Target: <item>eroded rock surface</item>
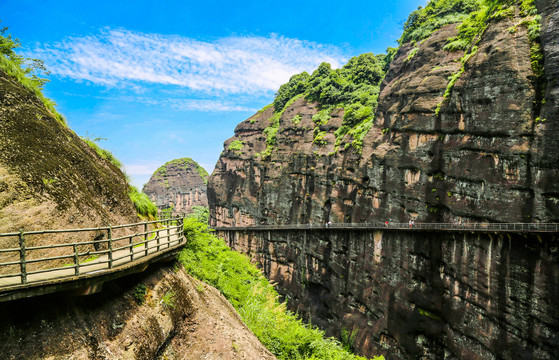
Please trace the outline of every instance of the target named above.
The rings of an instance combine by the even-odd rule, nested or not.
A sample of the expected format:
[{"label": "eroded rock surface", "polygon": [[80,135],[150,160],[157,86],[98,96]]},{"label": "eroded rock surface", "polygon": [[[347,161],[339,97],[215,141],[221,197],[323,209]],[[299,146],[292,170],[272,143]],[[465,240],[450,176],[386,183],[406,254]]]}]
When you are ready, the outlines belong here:
[{"label": "eroded rock surface", "polygon": [[[558,88],[557,47],[558,1],[538,1],[542,22],[541,36],[546,64],[544,85],[531,68],[530,39],[519,14],[492,20],[446,99],[448,77],[460,71],[463,53],[442,51],[445,43],[458,32],[453,24],[445,26],[420,43],[401,45],[382,84],[374,124],[363,141],[362,153],[343,145],[335,152],[335,131],[342,125],[343,109],[334,110],[328,123],[321,126],[326,144],[313,143],[314,124],[311,117],[319,112],[319,105],[299,98],[282,113],[272,155],[264,160],[260,154],[267,148],[265,131],[275,110],[269,107],[236,126],[235,136],[225,142],[224,150],[209,181],[208,192],[212,224],[217,226],[238,225],[381,221],[452,222],[559,222]],[[292,309],[304,313],[331,334],[338,336],[342,328],[358,329],[358,349],[367,355],[386,350],[390,357],[544,359],[557,357],[559,345],[556,336],[559,323],[557,311],[549,306],[558,295],[559,273],[556,236],[523,237],[398,233],[308,233],[306,238],[286,232],[281,235],[273,233],[254,236],[238,234],[229,244],[257,260],[286,297]]]},{"label": "eroded rock surface", "polygon": [[[14,302],[3,303],[0,312],[2,319],[0,326],[0,351],[2,359],[147,359],[275,359],[244,324],[234,309],[216,289],[191,277],[180,268],[175,269],[171,266],[163,266],[147,273],[104,284],[105,288],[101,293],[84,297],[70,297],[66,294],[54,295]],[[145,286],[146,292],[138,290],[138,286]],[[141,298],[145,299],[141,305],[137,300]]]},{"label": "eroded rock surface", "polygon": [[175,212],[179,212],[190,213],[193,206],[208,206],[207,195],[207,182],[208,174],[202,167],[190,158],[183,158],[170,161],[157,169],[143,189],[143,192],[147,194],[157,206],[160,210],[171,209]]},{"label": "eroded rock surface", "polygon": [[27,230],[91,227],[105,226],[109,224],[133,223],[137,221],[136,211],[128,196],[129,186],[122,172],[110,162],[102,158],[70,129],[58,122],[35,95],[9,76],[0,69],[0,232],[11,232],[23,228]]}]

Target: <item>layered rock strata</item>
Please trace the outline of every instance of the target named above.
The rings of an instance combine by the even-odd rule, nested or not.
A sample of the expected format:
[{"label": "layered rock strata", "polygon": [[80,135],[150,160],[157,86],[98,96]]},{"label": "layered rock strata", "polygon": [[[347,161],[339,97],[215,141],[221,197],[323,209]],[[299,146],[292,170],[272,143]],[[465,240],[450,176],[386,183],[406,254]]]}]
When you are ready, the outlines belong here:
[{"label": "layered rock strata", "polygon": [[[401,45],[382,84],[374,124],[363,141],[362,152],[343,145],[335,152],[335,131],[342,125],[344,109],[335,109],[326,125],[320,125],[326,144],[312,142],[315,125],[311,118],[321,109],[318,104],[300,98],[281,113],[274,150],[263,160],[261,154],[268,146],[265,132],[275,111],[269,107],[236,126],[235,136],[225,142],[225,148],[208,183],[208,195],[213,226],[341,222],[393,221],[440,222],[559,222],[559,142],[557,48],[558,1],[536,1],[542,17],[541,37],[545,61],[545,76],[537,77],[531,66],[531,41],[519,15],[492,19],[481,38],[476,52],[464,63],[463,72],[445,97],[450,76],[461,72],[463,53],[443,51],[447,39],[457,34],[456,26],[446,25],[421,43]],[[292,309],[308,315],[313,321],[337,336],[342,328],[358,330],[357,349],[369,355],[387,349],[391,357],[460,358],[557,358],[558,314],[550,305],[557,296],[559,275],[556,236],[523,236],[388,232],[309,233],[304,240],[299,232],[253,236],[249,233],[230,240],[231,246],[252,256],[278,285]]]},{"label": "layered rock strata", "polygon": [[157,206],[161,210],[172,209],[173,213],[182,212],[188,213],[191,212],[193,206],[208,206],[207,195],[207,182],[208,174],[202,167],[190,158],[182,158],[170,161],[157,169],[143,189],[143,192],[147,194]]},{"label": "layered rock strata", "polygon": [[277,290],[286,298],[291,309],[327,331],[327,335],[338,336],[344,331],[355,334],[355,349],[368,356],[383,354],[389,359],[553,359],[559,357],[559,309],[553,304],[559,295],[559,239],[556,235],[484,234],[414,231],[405,232],[390,230],[383,231],[318,229],[313,230],[247,231],[222,231],[218,233],[236,250],[250,254],[260,265],[269,279],[277,282]]},{"label": "layered rock strata", "polygon": [[[448,98],[444,98],[449,76],[460,71],[462,53],[443,51],[447,39],[458,33],[453,25],[445,26],[416,47],[409,44],[401,46],[382,84],[375,124],[364,139],[361,154],[350,147],[335,152],[334,133],[340,126],[343,118],[343,109],[334,110],[328,123],[319,128],[327,133],[324,145],[313,143],[314,124],[311,117],[319,111],[318,105],[300,98],[284,111],[280,119],[275,149],[265,161],[260,155],[267,147],[265,130],[274,111],[272,106],[237,125],[234,138],[229,139],[210,179],[208,190],[213,224],[228,224],[356,222],[391,219],[404,222],[411,218],[421,221],[470,222],[475,221],[510,222],[559,221],[559,199],[557,155],[556,104],[553,99],[557,84],[554,66],[546,67],[548,80],[546,101],[541,109],[533,105],[542,103],[541,85],[531,69],[530,43],[525,26],[517,26],[514,33],[508,30],[521,22],[522,18],[508,17],[491,22],[478,45],[478,51],[471,56]],[[542,28],[544,51],[549,61],[553,61],[554,29],[546,26],[556,14],[552,10]],[[233,141],[244,144],[240,150],[231,150]],[[300,122],[291,121],[296,116],[301,116]],[[413,50],[416,55],[407,60]]]}]

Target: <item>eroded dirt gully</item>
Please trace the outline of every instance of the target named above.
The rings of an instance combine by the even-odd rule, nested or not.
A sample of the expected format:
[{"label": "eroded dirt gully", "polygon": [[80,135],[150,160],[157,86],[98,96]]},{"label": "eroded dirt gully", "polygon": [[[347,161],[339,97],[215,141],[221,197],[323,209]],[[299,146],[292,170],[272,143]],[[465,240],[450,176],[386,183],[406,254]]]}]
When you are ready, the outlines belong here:
[{"label": "eroded dirt gully", "polygon": [[[101,293],[80,297],[73,297],[63,293],[0,304],[0,358],[13,360],[28,359],[149,359],[276,359],[244,324],[234,309],[216,289],[191,277],[177,264],[168,263],[163,265],[153,265],[146,272],[107,283]],[[134,290],[142,283],[147,289],[144,304],[138,304]]]}]

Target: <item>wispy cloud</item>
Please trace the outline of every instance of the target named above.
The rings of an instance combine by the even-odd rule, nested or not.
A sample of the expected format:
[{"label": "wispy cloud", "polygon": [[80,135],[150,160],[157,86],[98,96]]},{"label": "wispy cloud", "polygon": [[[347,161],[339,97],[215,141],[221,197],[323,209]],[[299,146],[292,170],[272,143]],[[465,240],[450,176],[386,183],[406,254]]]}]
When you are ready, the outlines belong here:
[{"label": "wispy cloud", "polygon": [[[333,67],[338,67],[346,60],[340,49],[332,46],[274,35],[268,37],[250,36],[233,36],[207,42],[179,36],[140,33],[123,29],[103,29],[98,34],[79,37],[70,37],[60,42],[39,45],[33,51],[33,56],[43,59],[52,73],[79,81],[87,81],[107,87],[133,87],[155,84],[177,88],[185,88],[196,93],[217,95],[252,94],[273,92],[292,75],[304,71],[312,71],[323,61],[331,63]],[[204,109],[215,105],[202,100],[185,104],[190,107]],[[220,106],[225,109],[228,105],[224,103]]]}]

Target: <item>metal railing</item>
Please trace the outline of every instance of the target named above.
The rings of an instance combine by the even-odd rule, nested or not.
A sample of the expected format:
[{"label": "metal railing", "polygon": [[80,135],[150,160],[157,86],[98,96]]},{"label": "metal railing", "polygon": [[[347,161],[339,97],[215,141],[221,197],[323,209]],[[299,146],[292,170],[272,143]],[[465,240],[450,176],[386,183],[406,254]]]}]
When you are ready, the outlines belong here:
[{"label": "metal railing", "polygon": [[[164,252],[186,242],[182,231],[183,223],[183,217],[163,220],[149,221],[123,225],[92,228],[58,230],[24,231],[9,233],[0,233],[0,288],[76,276],[83,274],[101,271],[116,268],[152,254]],[[72,237],[77,240],[70,242],[62,242]],[[79,241],[80,239],[93,237],[93,240]]]},{"label": "metal railing", "polygon": [[406,230],[412,231],[417,230],[456,231],[495,232],[559,232],[559,223],[464,223],[460,224],[454,223],[416,223],[412,225],[408,223],[380,222],[367,222],[365,223],[342,223],[320,224],[290,224],[268,225],[238,226],[230,226],[212,227],[215,231],[236,230],[287,230],[310,229],[383,229]]}]

